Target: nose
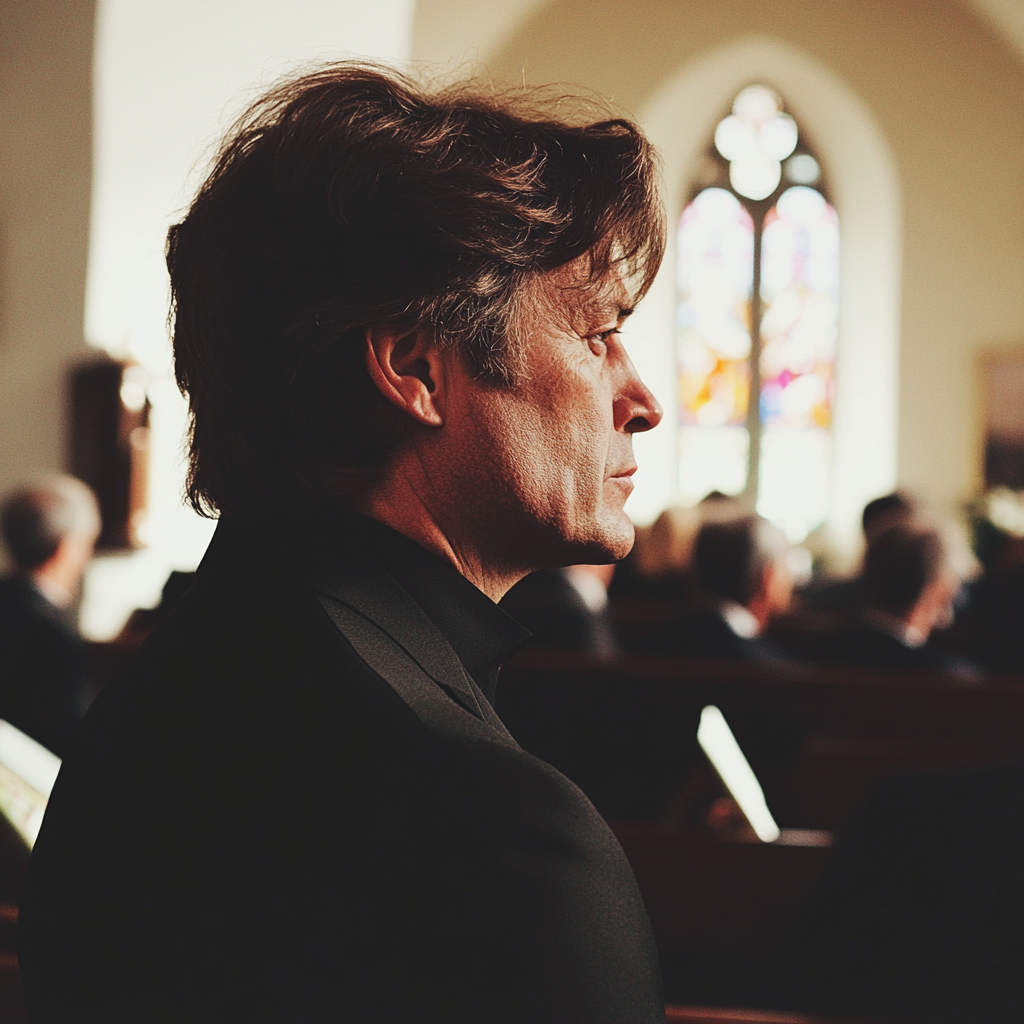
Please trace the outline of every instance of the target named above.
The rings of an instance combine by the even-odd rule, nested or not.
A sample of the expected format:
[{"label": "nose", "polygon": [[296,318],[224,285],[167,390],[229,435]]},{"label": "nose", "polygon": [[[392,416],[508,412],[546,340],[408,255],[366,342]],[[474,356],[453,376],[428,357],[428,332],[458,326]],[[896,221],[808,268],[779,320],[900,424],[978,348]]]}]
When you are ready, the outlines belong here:
[{"label": "nose", "polygon": [[653,394],[642,381],[628,357],[624,355],[624,377],[613,406],[614,421],[615,429],[629,434],[647,431],[660,424],[664,414],[661,406]]}]

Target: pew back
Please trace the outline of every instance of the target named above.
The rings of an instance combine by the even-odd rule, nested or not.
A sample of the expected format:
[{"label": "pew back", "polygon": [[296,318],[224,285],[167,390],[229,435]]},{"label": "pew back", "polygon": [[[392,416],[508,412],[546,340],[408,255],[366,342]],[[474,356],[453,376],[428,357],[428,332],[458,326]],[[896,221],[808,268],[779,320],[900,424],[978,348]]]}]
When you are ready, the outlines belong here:
[{"label": "pew back", "polygon": [[580,785],[608,818],[660,821],[704,762],[693,739],[701,706],[713,703],[722,709],[763,783],[769,805],[782,827],[841,829],[873,784],[884,778],[911,772],[1004,763],[1024,758],[1024,683],[1006,678],[973,685],[931,673],[900,673],[798,664],[763,665],[641,657],[603,661],[568,652],[524,652],[505,669],[499,688],[497,709],[513,734],[528,749],[555,765]]}]

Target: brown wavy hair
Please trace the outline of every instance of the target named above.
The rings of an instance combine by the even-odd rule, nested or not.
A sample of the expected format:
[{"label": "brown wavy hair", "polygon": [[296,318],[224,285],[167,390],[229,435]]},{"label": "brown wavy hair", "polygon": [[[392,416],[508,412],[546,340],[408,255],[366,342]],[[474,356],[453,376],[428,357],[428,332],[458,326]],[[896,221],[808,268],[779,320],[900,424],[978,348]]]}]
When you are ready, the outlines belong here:
[{"label": "brown wavy hair", "polygon": [[233,127],[184,220],[169,231],[166,256],[171,282],[176,380],[190,401],[189,501],[201,514],[307,501],[330,492],[345,477],[373,477],[401,442],[405,419],[375,389],[363,364],[366,327],[430,328],[440,344],[459,347],[478,377],[498,387],[513,387],[522,369],[516,334],[516,301],[532,278],[588,254],[593,280],[618,263],[628,275],[637,298],[647,290],[664,254],[665,232],[654,151],[635,124],[618,117],[594,121],[595,105],[534,92],[490,93],[467,85],[427,91],[389,68],[344,61],[284,82],[251,106]]}]

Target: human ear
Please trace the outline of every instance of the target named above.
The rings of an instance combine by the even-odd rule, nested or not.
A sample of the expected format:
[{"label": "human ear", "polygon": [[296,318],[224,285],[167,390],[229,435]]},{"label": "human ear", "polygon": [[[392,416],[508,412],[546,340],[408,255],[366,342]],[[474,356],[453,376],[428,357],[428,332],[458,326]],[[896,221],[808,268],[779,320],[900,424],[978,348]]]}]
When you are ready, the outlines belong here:
[{"label": "human ear", "polygon": [[440,385],[443,381],[442,355],[430,332],[421,328],[408,332],[372,327],[365,330],[365,356],[367,369],[373,382],[387,400],[426,426],[443,426]]}]

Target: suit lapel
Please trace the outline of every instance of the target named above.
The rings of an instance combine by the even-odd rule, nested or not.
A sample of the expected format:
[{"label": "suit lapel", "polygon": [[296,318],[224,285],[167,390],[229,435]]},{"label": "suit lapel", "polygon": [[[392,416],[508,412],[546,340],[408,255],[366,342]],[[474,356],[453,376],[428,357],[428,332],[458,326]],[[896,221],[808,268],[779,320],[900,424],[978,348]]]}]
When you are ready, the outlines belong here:
[{"label": "suit lapel", "polygon": [[486,721],[458,703],[424,671],[396,641],[376,623],[364,616],[350,605],[322,594],[317,594],[319,603],[359,657],[396,692],[399,697],[431,732],[459,739],[495,742],[519,748],[492,710]]},{"label": "suit lapel", "polygon": [[[386,665],[373,664],[374,646],[360,621],[323,601],[325,596],[372,625],[383,634],[434,683],[438,685],[467,712],[484,722],[508,740],[514,742],[489,703],[466,672],[450,644],[420,607],[394,579],[381,568],[367,561],[351,559],[345,562],[344,567],[315,576],[311,581],[321,603],[334,623],[347,637],[363,659],[390,683],[411,706],[409,695],[396,687],[394,651],[390,652]],[[388,675],[381,668],[391,669]]]}]

